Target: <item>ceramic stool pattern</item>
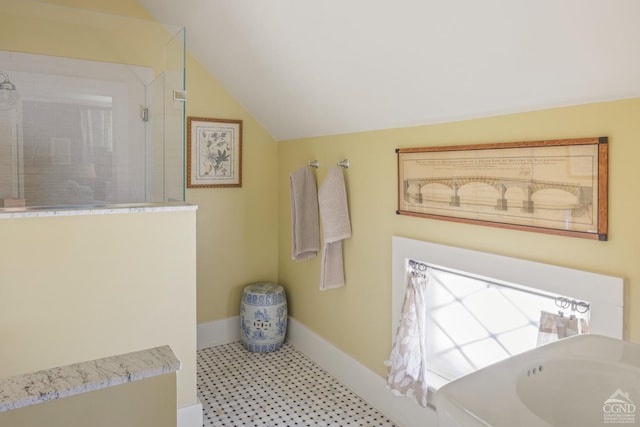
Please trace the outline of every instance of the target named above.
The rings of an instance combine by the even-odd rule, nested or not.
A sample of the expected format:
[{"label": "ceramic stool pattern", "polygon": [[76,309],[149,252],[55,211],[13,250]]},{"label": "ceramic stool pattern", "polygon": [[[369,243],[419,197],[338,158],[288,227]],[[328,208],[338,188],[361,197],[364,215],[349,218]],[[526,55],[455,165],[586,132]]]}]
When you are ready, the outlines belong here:
[{"label": "ceramic stool pattern", "polygon": [[262,282],[249,285],[244,288],[240,310],[241,328],[241,341],[246,349],[253,352],[269,352],[274,351],[281,347],[284,342],[287,328],[287,304],[286,297],[283,287],[274,283],[266,283]]}]

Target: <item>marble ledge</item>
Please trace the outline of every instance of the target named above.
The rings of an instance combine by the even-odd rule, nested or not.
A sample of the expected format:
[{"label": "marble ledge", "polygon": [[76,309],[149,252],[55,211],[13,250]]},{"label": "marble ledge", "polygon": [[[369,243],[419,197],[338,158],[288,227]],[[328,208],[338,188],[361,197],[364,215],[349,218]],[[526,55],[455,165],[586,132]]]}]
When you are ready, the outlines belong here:
[{"label": "marble ledge", "polygon": [[193,205],[179,202],[165,204],[153,203],[95,206],[79,206],[44,208],[0,208],[0,219],[25,218],[48,217],[90,215],[121,214],[126,213],[140,213],[161,212],[182,211],[197,210],[197,205]]},{"label": "marble ledge", "polygon": [[22,375],[0,379],[0,413],[48,401],[106,388],[160,375],[172,373],[180,369],[182,365],[169,346],[163,346],[150,349],[44,370]]}]

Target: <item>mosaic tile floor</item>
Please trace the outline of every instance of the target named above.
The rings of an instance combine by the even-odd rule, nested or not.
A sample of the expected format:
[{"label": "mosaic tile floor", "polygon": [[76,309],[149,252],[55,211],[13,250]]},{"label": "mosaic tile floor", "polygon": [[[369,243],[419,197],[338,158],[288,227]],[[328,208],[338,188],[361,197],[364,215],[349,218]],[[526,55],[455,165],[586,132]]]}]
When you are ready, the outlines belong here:
[{"label": "mosaic tile floor", "polygon": [[198,350],[198,393],[203,405],[203,427],[262,426],[341,426],[394,426],[396,425],[332,377],[304,355],[287,344],[277,351],[269,353],[250,353],[239,342]]}]

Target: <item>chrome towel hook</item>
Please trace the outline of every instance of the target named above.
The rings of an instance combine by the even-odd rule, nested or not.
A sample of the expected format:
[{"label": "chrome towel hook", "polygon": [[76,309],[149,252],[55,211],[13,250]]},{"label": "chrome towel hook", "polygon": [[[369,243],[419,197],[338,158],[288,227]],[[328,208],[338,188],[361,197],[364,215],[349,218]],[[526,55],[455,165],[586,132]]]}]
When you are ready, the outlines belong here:
[{"label": "chrome towel hook", "polygon": [[342,167],[346,169],[350,167],[350,163],[348,159],[344,159],[344,160],[337,162],[337,165]]},{"label": "chrome towel hook", "polygon": [[318,160],[309,160],[308,162],[308,166],[315,168],[319,168],[319,164],[320,165]]}]

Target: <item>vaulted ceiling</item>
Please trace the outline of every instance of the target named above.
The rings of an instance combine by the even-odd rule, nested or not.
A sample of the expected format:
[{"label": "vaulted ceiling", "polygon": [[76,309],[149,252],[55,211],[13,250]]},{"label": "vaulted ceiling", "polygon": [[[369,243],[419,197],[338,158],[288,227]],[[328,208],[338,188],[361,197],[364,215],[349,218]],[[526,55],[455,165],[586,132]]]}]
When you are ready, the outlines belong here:
[{"label": "vaulted ceiling", "polygon": [[158,21],[187,26],[187,48],[277,140],[437,123],[523,111],[640,96],[640,1],[635,0],[305,0],[138,0]]}]

